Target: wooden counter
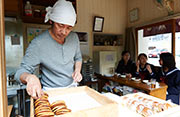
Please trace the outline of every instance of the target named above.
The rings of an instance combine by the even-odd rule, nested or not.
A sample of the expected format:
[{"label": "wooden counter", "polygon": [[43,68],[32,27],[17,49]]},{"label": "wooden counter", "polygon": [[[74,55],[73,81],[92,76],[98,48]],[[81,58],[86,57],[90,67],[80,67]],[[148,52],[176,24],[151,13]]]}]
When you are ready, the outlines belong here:
[{"label": "wooden counter", "polygon": [[165,100],[166,98],[167,85],[163,83],[160,83],[156,84],[156,88],[151,88],[151,86],[146,84],[147,83],[138,82],[130,80],[129,80],[126,78],[116,77],[118,76],[109,77],[103,76],[99,74],[96,74],[96,76],[98,80],[98,91],[101,92],[102,92],[102,87],[104,86],[105,82],[110,81],[116,82],[120,84],[120,85],[124,85],[132,87],[138,89],[145,91],[146,93],[152,96]]}]

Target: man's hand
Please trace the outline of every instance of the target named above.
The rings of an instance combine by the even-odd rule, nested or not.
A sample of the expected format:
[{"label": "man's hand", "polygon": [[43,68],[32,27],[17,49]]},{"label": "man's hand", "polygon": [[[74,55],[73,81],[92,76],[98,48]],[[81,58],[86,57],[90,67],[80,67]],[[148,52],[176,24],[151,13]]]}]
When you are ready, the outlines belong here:
[{"label": "man's hand", "polygon": [[42,96],[43,94],[43,93],[39,79],[34,75],[31,74],[27,76],[26,79],[27,85],[26,89],[28,94],[33,98],[36,99]]},{"label": "man's hand", "polygon": [[82,80],[82,76],[80,72],[76,71],[74,71],[72,75],[72,79],[73,78],[75,82],[80,82]]},{"label": "man's hand", "polygon": [[146,65],[146,69],[148,70],[150,74],[152,73],[152,69],[151,69],[150,65]]},{"label": "man's hand", "polygon": [[82,63],[79,61],[80,62],[75,62],[75,68],[73,74],[72,73],[72,78],[73,78],[75,82],[80,82],[82,80],[82,76],[80,72],[81,70]]}]

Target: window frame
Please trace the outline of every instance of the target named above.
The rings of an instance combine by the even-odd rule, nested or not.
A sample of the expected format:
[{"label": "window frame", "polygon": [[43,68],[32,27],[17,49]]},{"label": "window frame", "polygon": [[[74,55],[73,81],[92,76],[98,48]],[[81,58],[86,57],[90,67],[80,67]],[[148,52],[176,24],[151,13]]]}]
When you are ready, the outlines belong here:
[{"label": "window frame", "polygon": [[172,33],[171,31],[172,35],[172,53],[175,57],[175,40],[176,26],[176,19],[171,19],[169,20],[163,21],[150,24],[135,28],[136,38],[136,49],[137,47],[136,52],[136,56],[138,56],[138,45],[139,47],[138,43],[139,39],[138,41],[138,30],[143,30],[141,29],[145,30],[143,29],[148,28],[155,26],[166,24],[171,24],[172,26]]}]

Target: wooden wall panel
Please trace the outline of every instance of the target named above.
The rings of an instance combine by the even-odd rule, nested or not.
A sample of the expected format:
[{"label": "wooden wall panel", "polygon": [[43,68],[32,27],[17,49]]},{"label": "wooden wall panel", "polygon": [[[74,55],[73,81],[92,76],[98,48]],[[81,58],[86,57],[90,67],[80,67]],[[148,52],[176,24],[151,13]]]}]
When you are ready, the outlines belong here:
[{"label": "wooden wall panel", "polygon": [[125,29],[127,25],[127,0],[77,0],[77,13],[78,11],[77,23],[74,30],[76,31],[85,32],[83,31],[88,32],[89,36],[89,40],[90,48],[89,47],[90,52],[89,55],[92,56],[93,46],[93,32],[92,32],[94,16],[100,16],[104,17],[105,20],[104,23],[103,33],[118,34],[125,34]]},{"label": "wooden wall panel", "polygon": [[5,42],[4,29],[5,31],[4,26],[4,0],[0,0],[0,117],[7,117],[7,108],[8,110],[7,105],[8,105],[7,102],[7,95],[6,80],[6,72],[5,67],[6,69],[5,65],[6,67],[5,62]]},{"label": "wooden wall panel", "polygon": [[18,0],[5,0],[5,4],[4,2],[5,5],[4,10],[6,11],[17,12],[19,10],[18,5]]}]

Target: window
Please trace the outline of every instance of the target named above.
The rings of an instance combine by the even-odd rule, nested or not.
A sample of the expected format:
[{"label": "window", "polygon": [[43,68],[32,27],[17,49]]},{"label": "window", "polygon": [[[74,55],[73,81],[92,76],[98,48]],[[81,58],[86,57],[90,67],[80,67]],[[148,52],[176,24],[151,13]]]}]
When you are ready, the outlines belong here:
[{"label": "window", "polygon": [[180,19],[176,19],[176,27],[175,40],[175,52],[176,66],[179,70],[180,68],[180,48],[178,44],[180,44]]},{"label": "window", "polygon": [[138,46],[138,56],[141,53],[145,53],[147,55],[148,59],[148,63],[152,64],[156,66],[160,66],[159,63],[159,57],[161,53],[170,52],[171,54],[172,50],[172,21],[170,20],[168,21],[167,21],[143,27],[137,29],[137,33],[138,37],[137,36]]}]

